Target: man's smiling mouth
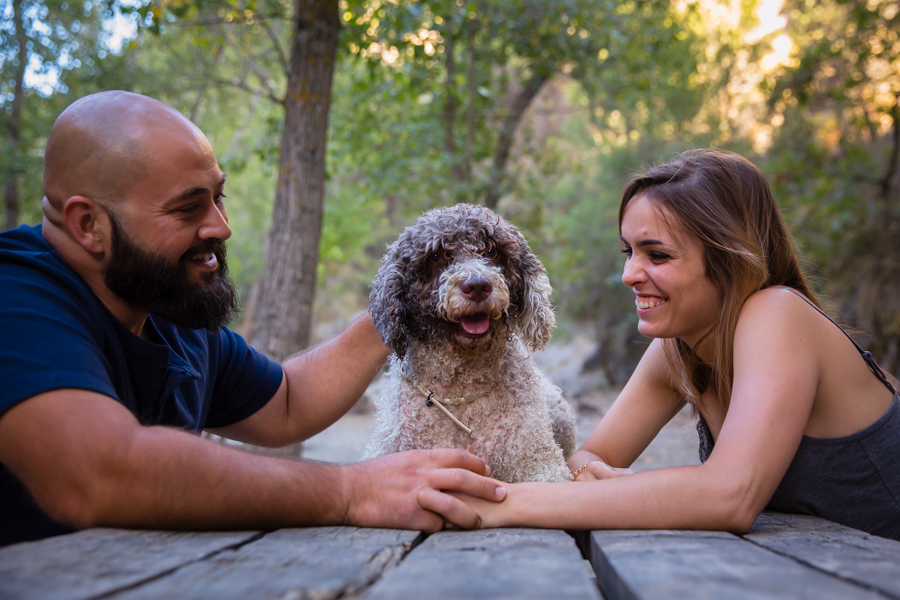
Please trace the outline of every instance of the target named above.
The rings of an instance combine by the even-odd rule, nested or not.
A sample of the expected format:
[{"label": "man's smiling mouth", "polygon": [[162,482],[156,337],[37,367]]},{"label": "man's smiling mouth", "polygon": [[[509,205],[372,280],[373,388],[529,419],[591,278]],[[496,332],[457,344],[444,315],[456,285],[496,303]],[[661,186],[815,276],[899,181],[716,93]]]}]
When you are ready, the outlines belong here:
[{"label": "man's smiling mouth", "polygon": [[217,267],[217,260],[216,256],[214,252],[197,253],[194,256],[190,257],[190,261],[196,263],[200,263],[204,267],[211,269]]}]

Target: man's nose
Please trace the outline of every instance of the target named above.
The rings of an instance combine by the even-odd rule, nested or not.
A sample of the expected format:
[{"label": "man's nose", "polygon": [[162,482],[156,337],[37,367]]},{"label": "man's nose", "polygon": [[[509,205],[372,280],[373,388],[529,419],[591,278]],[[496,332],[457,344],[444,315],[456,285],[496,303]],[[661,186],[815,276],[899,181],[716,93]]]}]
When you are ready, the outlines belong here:
[{"label": "man's nose", "polygon": [[202,225],[199,234],[200,239],[207,239],[214,238],[224,240],[230,238],[232,232],[228,223],[227,214],[223,206],[222,209],[213,202],[210,205],[207,211]]}]

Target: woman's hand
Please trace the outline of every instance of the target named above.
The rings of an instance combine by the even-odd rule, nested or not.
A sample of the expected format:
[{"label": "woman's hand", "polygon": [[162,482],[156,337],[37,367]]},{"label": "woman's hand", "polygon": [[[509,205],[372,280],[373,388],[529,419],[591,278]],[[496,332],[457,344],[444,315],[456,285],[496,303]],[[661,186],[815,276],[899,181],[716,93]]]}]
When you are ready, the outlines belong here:
[{"label": "woman's hand", "polygon": [[618,468],[610,466],[605,462],[599,459],[587,463],[581,473],[575,479],[575,481],[583,482],[614,478],[634,474],[633,470],[629,468]]},{"label": "woman's hand", "polygon": [[[490,501],[468,494],[450,491],[445,494],[454,497],[478,514],[478,519],[473,528],[478,529],[513,526],[510,520],[512,515],[505,507],[509,494],[516,488],[523,484],[515,484],[503,483],[507,495],[500,501]],[[466,527],[451,522],[444,517],[444,529],[465,529]]]},{"label": "woman's hand", "polygon": [[627,475],[634,474],[634,471],[628,468],[618,468],[610,466],[605,460],[596,454],[586,450],[579,450],[568,459],[567,464],[573,475],[574,481],[592,481],[619,477],[623,475]]}]

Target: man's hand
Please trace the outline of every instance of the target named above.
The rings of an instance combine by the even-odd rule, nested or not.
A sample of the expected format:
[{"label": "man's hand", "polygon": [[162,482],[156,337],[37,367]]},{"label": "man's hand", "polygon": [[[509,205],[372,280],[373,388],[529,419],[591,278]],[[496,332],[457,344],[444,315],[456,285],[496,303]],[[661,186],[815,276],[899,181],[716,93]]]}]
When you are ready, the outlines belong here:
[{"label": "man's hand", "polygon": [[495,502],[503,500],[507,494],[503,483],[489,478],[490,469],[481,459],[462,450],[440,449],[401,452],[343,467],[343,486],[347,500],[346,523],[360,526],[408,528],[429,532],[441,531],[445,520],[461,528],[471,529],[481,527],[480,519],[475,510],[447,492],[455,492]]}]

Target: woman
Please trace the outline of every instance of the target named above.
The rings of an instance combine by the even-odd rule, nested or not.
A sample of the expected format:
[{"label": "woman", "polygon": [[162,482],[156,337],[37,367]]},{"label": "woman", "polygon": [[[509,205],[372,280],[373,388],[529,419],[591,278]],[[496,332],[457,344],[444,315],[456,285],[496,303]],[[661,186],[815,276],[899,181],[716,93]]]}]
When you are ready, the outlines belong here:
[{"label": "woman", "polygon": [[[763,174],[739,155],[713,150],[690,151],[631,180],[624,192],[618,217],[625,260],[623,282],[634,291],[640,332],[653,340],[628,383],[586,443],[568,460],[577,484],[509,484],[507,500],[496,505],[472,499],[484,526],[526,526],[581,529],[642,528],[748,530],[764,508],[813,514],[885,537],[900,539],[900,407],[896,390],[872,359],[822,312],[801,271],[788,232]],[[702,465],[667,468],[634,474],[627,468],[686,402],[699,417]]]}]

